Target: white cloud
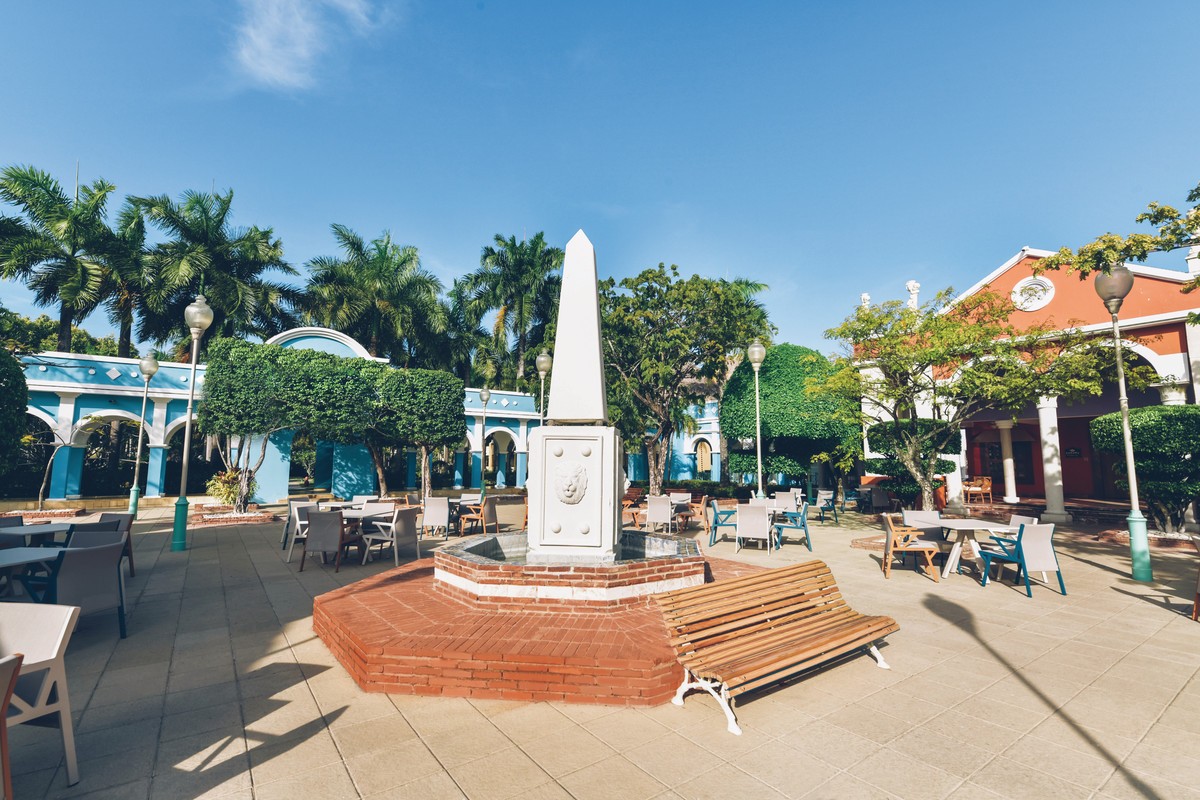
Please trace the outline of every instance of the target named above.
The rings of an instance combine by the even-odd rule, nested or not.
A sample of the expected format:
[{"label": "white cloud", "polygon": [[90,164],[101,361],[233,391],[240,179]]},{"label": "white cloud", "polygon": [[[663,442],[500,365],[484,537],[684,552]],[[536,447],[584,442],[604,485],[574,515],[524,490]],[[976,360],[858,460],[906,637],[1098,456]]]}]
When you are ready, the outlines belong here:
[{"label": "white cloud", "polygon": [[241,0],[243,18],[237,27],[234,54],[238,68],[259,86],[277,89],[306,89],[316,84],[316,71],[322,56],[338,41],[348,36],[365,37],[382,24],[383,15],[376,11],[369,0]]}]

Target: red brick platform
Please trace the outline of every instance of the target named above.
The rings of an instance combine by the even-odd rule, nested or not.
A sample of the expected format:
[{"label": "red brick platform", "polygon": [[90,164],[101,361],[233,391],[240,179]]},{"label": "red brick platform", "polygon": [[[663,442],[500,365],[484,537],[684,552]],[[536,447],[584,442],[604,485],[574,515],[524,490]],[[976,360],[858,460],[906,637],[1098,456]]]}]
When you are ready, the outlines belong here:
[{"label": "red brick platform", "polygon": [[[423,559],[320,596],[314,600],[314,630],[364,691],[524,700],[553,700],[628,705],[658,705],[669,700],[680,683],[681,671],[669,646],[660,612],[650,597],[605,610],[589,608],[538,611],[504,610],[492,605],[477,606],[433,580],[433,559]],[[708,559],[709,580],[746,574],[760,568],[718,559]]]}]

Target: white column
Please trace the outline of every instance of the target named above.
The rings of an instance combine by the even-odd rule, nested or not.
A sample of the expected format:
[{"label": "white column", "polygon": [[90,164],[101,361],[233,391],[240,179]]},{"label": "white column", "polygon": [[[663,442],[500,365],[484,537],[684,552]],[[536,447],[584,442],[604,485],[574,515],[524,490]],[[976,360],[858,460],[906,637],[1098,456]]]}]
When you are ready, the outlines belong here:
[{"label": "white column", "polygon": [[1200,325],[1188,323],[1185,326],[1185,338],[1192,390],[1194,402],[1200,403]]},{"label": "white column", "polygon": [[71,444],[75,426],[75,402],[80,393],[76,392],[58,391],[59,402],[54,433],[55,437],[63,444]]},{"label": "white column", "polygon": [[1012,447],[1012,429],[1014,423],[1010,420],[1001,420],[994,423],[999,431],[1003,466],[1004,490],[1003,502],[1014,503],[1020,502],[1016,492],[1015,469]]},{"label": "white column", "polygon": [[1041,522],[1064,523],[1071,522],[1072,517],[1065,511],[1061,461],[1061,449],[1057,421],[1058,397],[1043,397],[1038,400],[1037,405],[1041,444],[1046,503],[1046,511],[1041,517]]},{"label": "white column", "polygon": [[967,458],[967,433],[965,428],[960,428],[960,453],[956,455],[946,455],[942,457],[954,462],[956,467],[954,471],[946,476],[946,491],[947,503],[946,510],[951,513],[967,515],[967,510],[964,504],[963,491],[963,468]]}]

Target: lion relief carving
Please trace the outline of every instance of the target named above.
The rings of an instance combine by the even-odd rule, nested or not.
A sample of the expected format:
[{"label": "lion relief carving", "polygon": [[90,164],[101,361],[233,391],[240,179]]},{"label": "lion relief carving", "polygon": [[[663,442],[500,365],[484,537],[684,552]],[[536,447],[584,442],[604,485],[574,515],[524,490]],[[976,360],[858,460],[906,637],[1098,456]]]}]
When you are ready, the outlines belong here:
[{"label": "lion relief carving", "polygon": [[588,482],[586,469],[583,464],[575,461],[565,461],[555,467],[555,488],[558,499],[564,504],[573,505],[577,504],[585,497]]}]

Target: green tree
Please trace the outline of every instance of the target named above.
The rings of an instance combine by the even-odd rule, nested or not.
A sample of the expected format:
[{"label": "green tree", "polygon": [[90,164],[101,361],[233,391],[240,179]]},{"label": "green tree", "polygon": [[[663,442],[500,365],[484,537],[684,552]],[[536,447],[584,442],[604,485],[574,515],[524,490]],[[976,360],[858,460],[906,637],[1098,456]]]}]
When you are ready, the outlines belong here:
[{"label": "green tree", "polygon": [[[931,449],[920,450],[916,459],[922,473],[943,475],[957,469],[956,463],[941,456],[959,454],[961,450],[961,437],[947,430],[946,422],[919,418],[910,418],[897,421],[880,422],[867,429],[867,439],[871,450],[880,455],[865,460],[867,471],[890,478],[887,487],[906,507],[912,507],[916,499],[923,496],[922,486],[917,482],[899,454],[908,451],[912,442],[926,443]],[[935,490],[942,485],[942,481],[934,479],[933,484]],[[930,509],[935,506],[926,505],[922,508]]]},{"label": "green tree", "polygon": [[556,314],[564,254],[561,248],[547,246],[543,232],[539,232],[530,239],[518,241],[514,235],[506,239],[500,234],[495,235],[493,245],[483,247],[478,271],[466,276],[466,288],[470,292],[473,313],[478,319],[491,310],[496,313],[493,329],[493,352],[505,353],[499,364],[501,372],[495,376],[498,383],[512,389],[522,388],[529,359],[535,357],[538,348],[544,341],[545,329]]},{"label": "green tree", "polygon": [[110,235],[104,221],[107,199],[116,187],[101,179],[77,189],[73,200],[52,176],[30,166],[10,166],[0,172],[0,198],[18,208],[23,218],[0,217],[0,277],[22,280],[34,294],[35,302],[41,306],[57,305],[59,309],[55,351],[70,352],[72,323],[85,318],[100,302],[105,271],[103,259]]},{"label": "green tree", "polygon": [[446,298],[441,301],[444,324],[443,329],[433,337],[417,360],[428,367],[445,370],[454,375],[466,384],[472,382],[472,371],[477,351],[488,341],[488,332],[482,326],[470,303],[465,279],[456,279]]},{"label": "green tree", "polygon": [[[1136,233],[1126,236],[1109,232],[1075,250],[1063,247],[1056,255],[1037,261],[1035,272],[1063,269],[1076,273],[1083,280],[1096,271],[1108,273],[1115,267],[1126,262],[1144,262],[1153,254],[1200,245],[1200,205],[1195,205],[1182,212],[1169,205],[1153,202],[1134,220],[1140,224],[1147,224],[1155,228],[1154,233]],[[1183,285],[1182,292],[1189,293],[1200,287],[1200,275]],[[1187,198],[1188,203],[1200,204],[1200,185],[1189,191]],[[1193,314],[1192,323],[1200,322],[1200,314]]]},{"label": "green tree", "polygon": [[828,338],[841,342],[845,347],[825,385],[858,406],[859,426],[921,418],[939,421],[940,425],[900,426],[895,456],[920,487],[924,507],[933,508],[936,477],[941,471],[934,454],[955,452],[962,422],[983,411],[1006,410],[1015,412],[1044,395],[1072,399],[1100,393],[1112,348],[1094,347],[1084,335],[1043,325],[1020,329],[1009,321],[1015,309],[1010,298],[986,290],[956,300],[948,289],[917,310],[897,301],[859,308],[840,325],[825,332]]},{"label": "green tree", "polygon": [[26,431],[26,411],[28,403],[28,395],[26,382],[21,364],[11,353],[4,349],[0,349],[0,476],[4,475],[16,465]]},{"label": "green tree", "polygon": [[149,222],[169,238],[151,250],[147,260],[147,283],[155,289],[147,295],[147,313],[139,327],[139,337],[161,343],[175,338],[178,350],[186,353],[190,336],[183,323],[183,309],[202,293],[214,312],[214,322],[205,335],[204,343],[223,337],[269,337],[298,324],[294,309],[304,296],[301,291],[270,278],[268,274],[296,275],[297,271],[284,261],[282,245],[269,228],[236,228],[231,224],[233,191],[220,194],[187,191],[178,203],[165,196],[133,199]]},{"label": "green tree", "polygon": [[463,411],[465,395],[463,382],[449,373],[433,370],[410,369],[406,370],[389,370],[382,375],[378,386],[379,414],[386,418],[400,440],[419,448],[422,467],[422,498],[430,495],[432,488],[428,465],[431,448],[458,445],[466,436],[466,421]]},{"label": "green tree", "polygon": [[[818,455],[834,450],[846,436],[848,429],[855,430],[849,423],[845,397],[822,392],[823,381],[834,370],[828,360],[815,350],[782,342],[769,348],[759,374],[764,464],[765,473],[797,476],[806,475],[810,464]],[[723,436],[737,440],[755,439],[755,383],[752,365],[744,360],[734,371],[727,383],[720,403],[720,423]],[[755,472],[757,468],[757,451],[735,449],[729,456],[730,472]]]},{"label": "green tree", "polygon": [[127,200],[118,217],[103,259],[105,267],[101,295],[110,322],[118,328],[117,356],[130,358],[133,353],[132,338],[135,317],[144,313],[146,306],[146,267],[149,253],[146,242],[147,230],[141,208],[136,203]]},{"label": "green tree", "polygon": [[[1173,532],[1182,530],[1187,509],[1200,495],[1200,406],[1182,405],[1178,406],[1153,406],[1131,409],[1129,413],[1135,457],[1135,468],[1140,490],[1145,496],[1151,520],[1160,531]],[[1091,437],[1096,449],[1105,452],[1122,454],[1125,450],[1120,412],[1097,417],[1090,424]],[[1122,459],[1115,463],[1119,487],[1128,489],[1126,462]]]},{"label": "green tree", "polygon": [[[34,320],[0,307],[0,346],[20,355],[57,350],[58,325],[56,321],[45,315],[40,315]],[[118,343],[112,336],[96,337],[81,328],[72,326],[69,352],[76,353],[113,356],[118,354]]]},{"label": "green tree", "polygon": [[322,324],[353,336],[361,342],[373,356],[386,356],[394,363],[407,365],[432,335],[445,329],[442,309],[437,302],[442,286],[435,276],[423,269],[416,247],[396,245],[388,232],[368,243],[346,226],[333,224],[333,234],[343,252],[343,257],[318,257],[308,263],[311,272],[306,303],[309,315]]},{"label": "green tree", "polygon": [[688,407],[705,401],[715,385],[726,376],[728,360],[742,351],[756,336],[766,336],[771,330],[764,311],[737,284],[695,276],[681,280],[677,267],[661,264],[616,284],[609,278],[600,284],[603,344],[607,375],[610,417],[629,442],[643,441],[646,445],[651,493],[660,493],[671,437],[682,426]]}]

